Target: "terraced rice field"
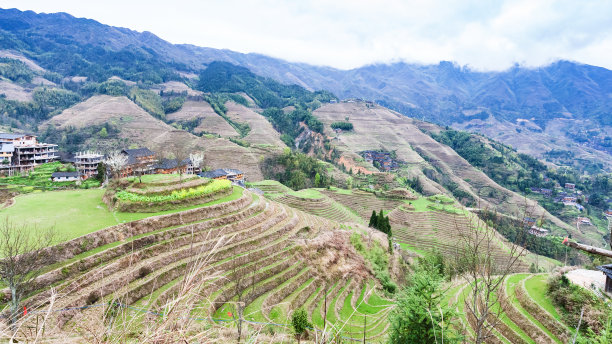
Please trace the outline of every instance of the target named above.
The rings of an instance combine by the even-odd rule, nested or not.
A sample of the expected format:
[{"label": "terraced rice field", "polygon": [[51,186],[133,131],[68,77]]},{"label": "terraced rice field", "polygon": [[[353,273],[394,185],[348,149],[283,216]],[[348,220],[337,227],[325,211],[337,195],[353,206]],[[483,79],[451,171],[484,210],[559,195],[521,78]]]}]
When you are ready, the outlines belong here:
[{"label": "terraced rice field", "polygon": [[[312,322],[318,327],[326,326],[340,329],[343,336],[361,338],[363,334],[363,320],[366,319],[366,334],[368,338],[382,338],[388,325],[386,315],[394,304],[379,295],[374,283],[354,280],[338,281],[331,289],[308,263],[299,259],[297,241],[314,237],[322,231],[339,228],[339,224],[332,220],[310,214],[264,198],[245,190],[239,198],[225,202],[160,216],[152,217],[113,226],[69,241],[52,248],[59,256],[50,262],[45,273],[37,279],[37,289],[24,303],[31,310],[49,308],[53,292],[57,292],[51,308],[64,310],[52,314],[47,322],[46,333],[55,333],[74,328],[75,324],[89,323],[92,328],[105,328],[100,320],[109,302],[118,302],[156,312],[164,312],[169,302],[175,299],[187,282],[186,275],[202,285],[186,316],[199,317],[203,319],[228,320],[235,314],[238,297],[244,305],[244,316],[246,320],[283,325],[288,323],[293,310],[302,305],[308,309]],[[325,290],[327,294],[326,320],[324,316]],[[198,266],[197,275],[189,275]],[[134,326],[145,319],[144,315]]]},{"label": "terraced rice field", "polygon": [[311,214],[327,218],[339,222],[350,222],[363,223],[364,221],[355,213],[316,190],[309,189],[296,192],[289,192],[274,198],[274,200]]},{"label": "terraced rice field", "polygon": [[[502,294],[501,303],[504,311],[500,314],[499,323],[494,332],[495,336],[486,341],[490,343],[549,343],[553,344],[566,343],[571,340],[571,332],[562,322],[545,308],[552,307],[554,314],[556,312],[547,296],[538,292],[545,288],[547,275],[536,275],[523,273],[508,275],[498,292]],[[465,304],[469,298],[470,286],[466,284],[460,284],[448,290],[447,298],[448,302],[454,305],[461,316],[461,323],[467,326],[466,333],[473,338],[474,330],[474,321],[469,318]],[[488,319],[490,323],[498,322],[494,316]],[[526,291],[525,285],[528,281],[530,286]],[[501,304],[497,304],[494,309],[498,309]],[[527,290],[532,290],[531,295]]]},{"label": "terraced rice field", "polygon": [[354,211],[365,221],[369,221],[372,211],[391,210],[404,204],[404,201],[388,199],[378,198],[374,194],[358,190],[354,190],[350,193],[348,193],[337,191],[324,190],[321,192],[337,202]]},{"label": "terraced rice field", "polygon": [[[473,220],[462,214],[454,214],[446,212],[436,211],[420,211],[422,212],[408,210],[404,207],[398,207],[388,214],[392,225],[394,238],[399,242],[405,244],[410,248],[422,251],[437,251],[449,257],[456,256],[461,250],[459,243],[460,236],[468,234],[471,229]],[[508,259],[508,251],[500,239],[493,252],[494,259],[498,261],[504,261]],[[527,271],[529,266],[525,261],[521,260],[516,268],[516,272]]]}]

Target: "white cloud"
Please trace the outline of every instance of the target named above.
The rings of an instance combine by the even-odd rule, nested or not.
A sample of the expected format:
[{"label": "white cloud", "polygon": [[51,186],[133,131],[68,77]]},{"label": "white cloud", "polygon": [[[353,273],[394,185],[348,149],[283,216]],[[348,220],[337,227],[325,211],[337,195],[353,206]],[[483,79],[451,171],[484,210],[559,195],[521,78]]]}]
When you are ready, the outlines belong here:
[{"label": "white cloud", "polygon": [[1,6],[47,12],[64,11],[80,17],[92,18],[106,24],[150,31],[174,43],[186,43],[245,52],[257,52],[294,61],[345,68],[352,68],[371,63],[403,60],[409,62],[436,63],[441,60],[450,60],[479,69],[504,69],[517,62],[531,66],[542,65],[561,58],[612,68],[612,21],[608,19],[612,10],[612,2],[604,0],[582,1],[523,0],[513,1],[403,1],[399,0],[381,1],[348,0],[334,1],[315,0],[307,1],[256,0],[244,1],[233,0],[217,1],[131,1],[107,0],[103,2],[86,2],[78,0],[4,0]]}]

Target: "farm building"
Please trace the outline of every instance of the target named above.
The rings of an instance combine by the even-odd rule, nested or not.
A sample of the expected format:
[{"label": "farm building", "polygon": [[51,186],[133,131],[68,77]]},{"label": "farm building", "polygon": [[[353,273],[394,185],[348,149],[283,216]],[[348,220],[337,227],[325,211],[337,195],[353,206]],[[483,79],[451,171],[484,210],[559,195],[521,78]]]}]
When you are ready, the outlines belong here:
[{"label": "farm building", "polygon": [[56,172],[52,173],[51,180],[55,182],[75,181],[79,180],[79,172],[74,171],[76,172]]},{"label": "farm building", "polygon": [[534,226],[536,224],[536,220],[534,218],[526,217],[525,217],[523,221],[524,225],[528,227]]},{"label": "farm building", "polygon": [[577,220],[580,224],[591,225],[592,225],[592,224],[589,218],[587,217],[578,217]]},{"label": "farm building", "polygon": [[606,277],[605,288],[605,292],[610,293],[612,293],[612,264],[608,264],[608,265],[597,266],[597,269],[603,272]]}]

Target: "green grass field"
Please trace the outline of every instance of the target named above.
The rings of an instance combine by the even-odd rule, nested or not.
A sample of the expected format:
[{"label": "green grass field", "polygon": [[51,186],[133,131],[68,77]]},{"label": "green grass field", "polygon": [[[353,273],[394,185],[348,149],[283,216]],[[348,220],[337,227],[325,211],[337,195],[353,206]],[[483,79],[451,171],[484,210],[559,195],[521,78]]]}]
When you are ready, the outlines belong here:
[{"label": "green grass field", "polygon": [[314,199],[318,199],[323,197],[323,195],[318,191],[314,189],[302,189],[304,190],[294,191],[288,192],[288,194],[301,198]]},{"label": "green grass field", "polygon": [[171,213],[230,201],[241,197],[243,189],[235,186],[233,193],[223,198],[204,204],[173,210],[154,213],[134,213],[110,212],[101,200],[105,190],[101,189],[75,190],[45,192],[16,196],[15,204],[7,208],[0,210],[0,219],[8,218],[16,224],[27,224],[33,233],[38,229],[54,228],[58,236],[58,242],[70,240],[89,233],[114,225],[153,216]]},{"label": "green grass field", "polygon": [[526,280],[525,281],[525,288],[529,296],[538,304],[552,315],[556,320],[561,320],[561,317],[552,303],[551,299],[546,295],[546,291],[547,285],[546,280],[548,277],[548,275],[543,274],[541,275],[536,275]]},{"label": "green grass field", "polygon": [[[172,182],[176,181],[177,183],[180,179],[184,180],[199,178],[199,177],[192,175],[183,175],[182,177],[177,174],[151,174],[149,175],[144,175],[141,177],[143,183],[153,183],[168,182]],[[133,176],[134,177],[129,177],[126,179],[133,181],[140,181],[139,177]]]}]

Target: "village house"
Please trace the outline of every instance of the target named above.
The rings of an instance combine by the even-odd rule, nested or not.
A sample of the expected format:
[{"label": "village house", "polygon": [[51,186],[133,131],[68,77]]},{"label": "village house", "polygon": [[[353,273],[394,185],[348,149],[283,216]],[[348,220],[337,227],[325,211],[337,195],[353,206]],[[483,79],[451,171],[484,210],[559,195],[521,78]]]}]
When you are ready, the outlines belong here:
[{"label": "village house", "polygon": [[573,196],[565,196],[565,198],[564,196],[562,200],[563,202],[564,203],[575,203],[577,200],[577,198]]},{"label": "village house", "polygon": [[128,160],[126,166],[121,172],[122,177],[128,176],[136,174],[151,174],[154,170],[153,166],[157,161],[155,157],[155,153],[147,148],[141,147],[142,148],[130,149],[125,149],[120,152],[127,156]]},{"label": "village house", "polygon": [[398,161],[394,160],[391,156],[391,152],[377,151],[364,151],[360,153],[363,157],[366,162],[374,164],[378,164],[380,169],[387,172],[393,169],[396,169],[399,165]]},{"label": "village house", "polygon": [[612,293],[612,264],[608,264],[608,265],[597,266],[596,268],[601,271],[602,271],[606,278],[604,291],[608,293]]},{"label": "village house", "polygon": [[541,190],[540,188],[540,193],[545,196],[547,197],[551,197],[553,193],[554,192],[550,189],[542,188]]},{"label": "village house", "polygon": [[565,188],[570,190],[574,190],[575,188],[575,184],[573,183],[565,183]]},{"label": "village house", "polygon": [[98,166],[104,159],[104,155],[96,152],[86,151],[88,152],[79,152],[75,154],[74,159],[74,164],[82,179],[87,179],[91,177],[97,176],[98,172]]},{"label": "village house", "polygon": [[218,169],[210,171],[197,174],[201,177],[220,180],[226,179],[231,181],[236,184],[243,185],[245,180],[244,174],[242,171],[234,169]]},{"label": "village house", "polygon": [[592,225],[592,224],[589,218],[587,217],[579,217],[578,216],[577,221],[579,224]]},{"label": "village house", "polygon": [[[56,152],[56,144],[39,143],[36,136],[28,134],[0,133],[1,155],[2,166],[0,168],[5,169],[9,174],[25,172],[31,170],[37,165],[54,161],[58,159]],[[9,160],[9,163],[4,162]]]},{"label": "village house", "polygon": [[535,225],[536,224],[536,220],[532,218],[528,217],[524,217],[523,222],[526,227],[531,227]]},{"label": "village house", "polygon": [[540,237],[543,237],[547,235],[549,231],[545,229],[534,225],[535,226],[530,227],[530,228],[528,231],[529,234]]},{"label": "village house", "polygon": [[51,178],[52,182],[63,182],[76,181],[80,179],[80,173],[75,171],[73,172],[53,172]]},{"label": "village house", "polygon": [[154,164],[153,166],[155,173],[160,174],[166,174],[179,173],[179,166],[182,173],[187,174],[196,174],[200,173],[200,168],[194,166],[189,158],[187,158],[179,165],[178,160],[174,159],[163,159]]},{"label": "village house", "polygon": [[605,215],[608,216],[612,217],[612,209],[608,209],[610,210],[605,211]]}]

